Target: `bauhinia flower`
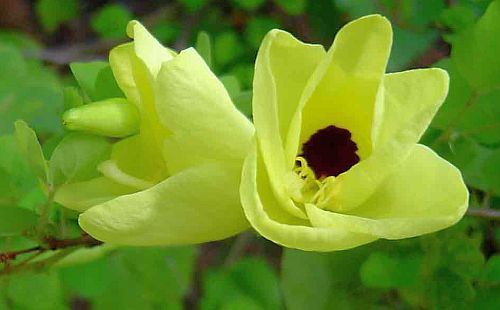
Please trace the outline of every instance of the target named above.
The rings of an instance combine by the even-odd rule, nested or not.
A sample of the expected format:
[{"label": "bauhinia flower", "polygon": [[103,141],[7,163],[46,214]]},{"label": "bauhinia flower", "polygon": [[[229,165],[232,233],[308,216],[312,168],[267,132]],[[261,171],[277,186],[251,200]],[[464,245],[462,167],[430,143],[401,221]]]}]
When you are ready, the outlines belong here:
[{"label": "bauhinia flower", "polygon": [[223,85],[211,71],[194,49],[189,48],[177,54],[164,47],[138,22],[133,21],[128,24],[127,33],[135,41],[115,47],[110,54],[110,64],[115,78],[126,98],[104,100],[70,110],[63,117],[68,128],[116,137],[122,137],[136,133],[115,143],[109,160],[100,164],[98,168],[102,175],[89,181],[64,185],[57,191],[56,200],[65,206],[83,212],[78,219],[83,230],[99,240],[116,244],[133,245],[151,245],[196,243],[226,238],[249,227],[241,208],[238,189],[243,161],[251,145],[253,127],[250,121],[236,109]]},{"label": "bauhinia flower", "polygon": [[423,69],[392,73],[385,72],[392,42],[392,32],[390,24],[383,16],[371,15],[353,21],[339,31],[331,48],[326,53],[322,46],[302,43],[285,31],[271,30],[264,39],[257,56],[254,79],[253,114],[256,136],[254,145],[244,164],[240,193],[246,217],[254,228],[265,237],[284,246],[306,250],[325,251],[348,249],[379,239],[401,239],[432,232],[452,225],[462,217],[468,205],[468,192],[458,169],[418,142],[447,94],[449,79],[447,73],[440,69]]}]

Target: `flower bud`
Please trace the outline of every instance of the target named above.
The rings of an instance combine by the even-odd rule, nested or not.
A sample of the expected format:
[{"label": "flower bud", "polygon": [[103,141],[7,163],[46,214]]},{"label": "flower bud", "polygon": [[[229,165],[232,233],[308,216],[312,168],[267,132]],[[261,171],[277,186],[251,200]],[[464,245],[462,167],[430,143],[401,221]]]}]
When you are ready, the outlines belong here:
[{"label": "flower bud", "polygon": [[136,107],[125,99],[121,98],[112,98],[101,101],[95,102],[67,110],[63,115],[63,125],[69,130],[85,132],[103,136],[120,138],[136,134],[139,130],[140,120],[138,111]]}]

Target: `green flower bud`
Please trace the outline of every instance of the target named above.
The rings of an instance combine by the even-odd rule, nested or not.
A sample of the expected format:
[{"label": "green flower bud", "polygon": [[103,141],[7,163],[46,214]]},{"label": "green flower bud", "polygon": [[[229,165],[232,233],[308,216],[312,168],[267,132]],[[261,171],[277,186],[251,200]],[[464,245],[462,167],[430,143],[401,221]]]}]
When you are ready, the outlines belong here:
[{"label": "green flower bud", "polygon": [[120,138],[132,135],[139,132],[140,119],[138,109],[132,104],[125,99],[121,98],[113,98],[95,102],[68,110],[63,115],[63,125],[69,130],[85,132],[103,136]]}]

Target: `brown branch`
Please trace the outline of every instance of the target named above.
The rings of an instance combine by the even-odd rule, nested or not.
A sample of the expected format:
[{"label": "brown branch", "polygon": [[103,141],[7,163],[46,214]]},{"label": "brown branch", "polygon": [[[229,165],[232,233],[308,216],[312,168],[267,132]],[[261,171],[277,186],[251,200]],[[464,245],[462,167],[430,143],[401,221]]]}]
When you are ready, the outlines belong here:
[{"label": "brown branch", "polygon": [[6,263],[12,260],[16,259],[17,256],[24,254],[36,252],[41,253],[48,251],[53,251],[58,250],[65,249],[78,246],[87,247],[91,247],[96,246],[102,244],[102,242],[95,239],[90,236],[85,234],[78,238],[70,239],[63,239],[61,240],[53,238],[48,238],[44,240],[45,244],[30,248],[11,252],[0,253],[0,263]]},{"label": "brown branch", "polygon": [[500,220],[500,210],[493,209],[489,208],[469,208],[467,211],[467,215],[475,217],[478,217],[493,220]]}]

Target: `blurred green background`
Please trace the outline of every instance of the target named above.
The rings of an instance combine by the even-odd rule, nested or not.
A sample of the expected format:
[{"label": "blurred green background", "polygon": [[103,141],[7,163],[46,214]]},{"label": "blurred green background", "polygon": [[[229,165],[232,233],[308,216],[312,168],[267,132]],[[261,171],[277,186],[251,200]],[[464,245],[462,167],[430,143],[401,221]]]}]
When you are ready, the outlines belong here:
[{"label": "blurred green background", "polygon": [[[330,45],[337,30],[348,21],[367,14],[380,13],[392,20],[394,41],[388,72],[435,66],[447,69],[452,79],[449,96],[422,141],[461,169],[471,193],[470,209],[467,216],[456,226],[434,234],[400,241],[379,241],[353,250],[329,253],[312,253],[283,249],[250,232],[228,240],[196,246],[153,248],[124,248],[97,247],[84,251],[75,259],[61,259],[49,270],[34,267],[24,272],[11,272],[8,264],[0,264],[0,309],[344,309],[500,309],[500,257],[498,253],[500,236],[500,16],[498,0],[494,10],[487,0],[187,0],[166,1],[0,0],[0,253],[29,248],[38,244],[26,231],[39,217],[39,207],[48,201],[28,165],[22,158],[12,136],[15,120],[24,119],[36,132],[48,159],[64,134],[60,119],[70,97],[64,87],[77,85],[69,70],[69,63],[77,61],[106,60],[110,48],[127,40],[124,28],[130,19],[139,19],[163,44],[178,50],[194,45],[210,63],[213,71],[221,78],[238,108],[250,118],[253,64],[261,39],[272,28],[286,29],[302,40]],[[54,237],[80,235],[74,215],[54,204],[51,215]],[[26,257],[18,257],[17,264],[29,263]]]}]

